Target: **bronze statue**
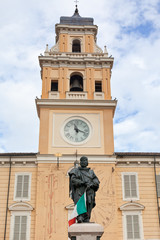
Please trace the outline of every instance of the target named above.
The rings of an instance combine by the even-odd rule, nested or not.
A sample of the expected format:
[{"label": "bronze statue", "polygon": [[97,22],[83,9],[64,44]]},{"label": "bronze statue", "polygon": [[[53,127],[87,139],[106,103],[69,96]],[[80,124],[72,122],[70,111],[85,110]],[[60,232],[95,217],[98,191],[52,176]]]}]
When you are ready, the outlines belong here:
[{"label": "bronze statue", "polygon": [[77,222],[80,223],[85,222],[89,222],[91,216],[91,212],[92,210],[95,206],[95,193],[98,189],[99,187],[99,183],[100,183],[97,177],[94,172],[94,171],[89,168],[87,168],[88,164],[88,158],[85,156],[84,156],[80,158],[80,167],[72,169],[69,173],[70,179],[70,187],[71,197],[76,205],[77,202],[84,193],[86,190],[86,197],[87,213],[84,213],[78,216],[77,218]]}]

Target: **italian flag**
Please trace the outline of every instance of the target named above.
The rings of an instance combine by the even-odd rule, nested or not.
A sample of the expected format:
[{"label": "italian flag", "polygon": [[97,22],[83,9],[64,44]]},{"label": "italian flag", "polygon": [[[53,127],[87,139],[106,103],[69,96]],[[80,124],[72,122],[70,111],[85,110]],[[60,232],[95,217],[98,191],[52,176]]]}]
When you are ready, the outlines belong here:
[{"label": "italian flag", "polygon": [[76,219],[78,215],[82,214],[87,212],[86,203],[86,192],[85,192],[78,201],[74,208],[73,212],[72,213],[68,222],[69,226],[70,226],[76,222]]}]

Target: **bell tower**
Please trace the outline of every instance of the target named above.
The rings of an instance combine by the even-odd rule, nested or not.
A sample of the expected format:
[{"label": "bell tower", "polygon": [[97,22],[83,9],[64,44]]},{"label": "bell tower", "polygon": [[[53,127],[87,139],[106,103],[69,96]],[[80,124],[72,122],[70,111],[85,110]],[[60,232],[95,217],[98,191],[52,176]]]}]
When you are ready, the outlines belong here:
[{"label": "bell tower", "polygon": [[94,23],[93,18],[80,17],[77,7],[72,17],[60,17],[60,23],[55,25],[56,37],[56,43],[50,50],[47,44],[44,56],[39,56],[39,61],[41,69],[42,87],[42,94],[41,99],[36,100],[37,109],[40,120],[39,150],[40,154],[54,154],[58,152],[65,154],[74,154],[76,149],[80,154],[103,155],[112,155],[114,151],[113,126],[113,119],[116,106],[116,101],[111,99],[110,79],[111,81],[111,71],[114,59],[108,56],[106,47],[104,53],[96,43],[98,27]]}]

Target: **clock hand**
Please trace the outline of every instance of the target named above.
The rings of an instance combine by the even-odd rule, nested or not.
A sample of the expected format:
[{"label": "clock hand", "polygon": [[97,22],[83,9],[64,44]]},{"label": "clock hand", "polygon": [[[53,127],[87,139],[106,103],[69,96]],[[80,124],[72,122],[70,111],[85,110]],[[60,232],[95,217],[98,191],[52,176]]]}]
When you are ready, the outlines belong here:
[{"label": "clock hand", "polygon": [[74,123],[74,129],[76,132],[77,134],[78,132],[87,133],[83,131],[77,128],[77,127]]},{"label": "clock hand", "polygon": [[79,130],[75,124],[74,125],[74,129],[76,132],[77,134],[79,131]]},{"label": "clock hand", "polygon": [[89,132],[87,132],[83,131],[77,128],[78,132],[81,132],[85,134]]},{"label": "clock hand", "polygon": [[87,132],[81,131],[83,130],[78,129],[79,132],[85,133]]}]

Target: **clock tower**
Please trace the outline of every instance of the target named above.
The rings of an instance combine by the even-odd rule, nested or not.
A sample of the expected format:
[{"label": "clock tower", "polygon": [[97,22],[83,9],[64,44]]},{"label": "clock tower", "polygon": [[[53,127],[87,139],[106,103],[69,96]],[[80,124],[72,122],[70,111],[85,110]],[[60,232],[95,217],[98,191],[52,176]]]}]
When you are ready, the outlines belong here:
[{"label": "clock tower", "polygon": [[40,154],[54,154],[58,152],[65,154],[74,154],[76,149],[81,154],[89,154],[112,155],[114,151],[113,128],[113,118],[116,105],[116,101],[111,99],[111,91],[110,87],[111,71],[113,64],[113,58],[108,56],[107,51],[103,52],[96,44],[97,33],[98,27],[93,24],[93,19],[80,17],[77,7],[72,17],[60,17],[60,23],[55,25],[56,37],[56,44],[50,49],[46,48],[45,55],[39,57],[42,81],[42,95],[41,99],[36,100],[40,124],[39,149]]},{"label": "clock tower", "polygon": [[[56,37],[56,42],[54,46],[49,49],[47,44],[44,56],[39,56],[39,61],[41,69],[42,89],[41,99],[36,99],[37,112],[40,120],[39,151],[37,158],[38,169],[37,174],[38,179],[37,186],[36,239],[56,239],[61,240],[67,239],[67,218],[72,210],[73,206],[72,200],[68,196],[69,190],[67,173],[74,165],[75,161],[79,159],[82,155],[86,155],[89,160],[89,164],[95,171],[101,182],[101,187],[97,196],[97,205],[103,206],[103,210],[97,207],[93,213],[93,220],[107,225],[113,216],[112,205],[115,204],[114,195],[114,182],[110,179],[106,178],[107,173],[111,174],[111,170],[115,163],[114,150],[113,123],[113,119],[116,106],[116,100],[112,100],[110,84],[111,78],[111,71],[114,59],[108,56],[106,46],[103,53],[101,48],[96,44],[98,27],[94,23],[93,18],[80,17],[77,7],[72,17],[60,17],[60,23],[55,25]],[[109,198],[103,198],[107,193],[108,190],[110,193]],[[104,187],[107,183],[109,190]]]}]

